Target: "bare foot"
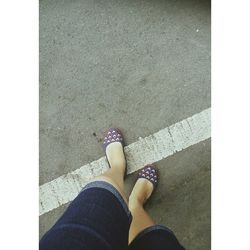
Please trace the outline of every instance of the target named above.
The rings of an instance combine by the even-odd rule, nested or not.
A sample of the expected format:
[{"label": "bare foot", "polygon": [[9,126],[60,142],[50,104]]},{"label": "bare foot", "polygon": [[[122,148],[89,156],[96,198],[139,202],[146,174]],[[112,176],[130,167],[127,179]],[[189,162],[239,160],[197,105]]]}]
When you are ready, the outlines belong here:
[{"label": "bare foot", "polygon": [[139,178],[136,182],[129,198],[129,208],[132,209],[135,207],[139,206],[143,206],[151,195],[153,191],[153,184],[148,180],[144,178]]},{"label": "bare foot", "polygon": [[126,161],[124,153],[122,144],[119,142],[114,142],[110,144],[106,147],[106,153],[109,164],[111,168],[116,168],[121,170],[123,174],[124,174],[126,166]]}]

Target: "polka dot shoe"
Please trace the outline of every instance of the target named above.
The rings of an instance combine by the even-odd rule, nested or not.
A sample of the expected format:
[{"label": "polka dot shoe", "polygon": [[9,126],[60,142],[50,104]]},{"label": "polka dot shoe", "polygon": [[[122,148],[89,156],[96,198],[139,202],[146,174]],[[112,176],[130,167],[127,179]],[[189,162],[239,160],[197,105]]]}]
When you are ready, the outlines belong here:
[{"label": "polka dot shoe", "polygon": [[140,170],[138,174],[138,179],[140,178],[144,178],[151,182],[154,186],[154,188],[155,188],[158,182],[158,173],[156,167],[150,164],[148,165],[147,165]]},{"label": "polka dot shoe", "polygon": [[[103,148],[106,155],[106,149],[109,144],[116,142],[120,142],[122,145],[124,150],[124,139],[122,134],[119,129],[115,128],[110,128],[106,133],[103,140]],[[125,175],[126,177],[127,171],[127,166],[126,164]]]},{"label": "polka dot shoe", "polygon": [[106,134],[104,138],[103,143],[104,150],[106,150],[106,147],[110,144],[114,142],[118,142],[122,143],[123,147],[124,145],[124,141],[123,137],[121,133],[118,129],[114,128],[110,128]]}]

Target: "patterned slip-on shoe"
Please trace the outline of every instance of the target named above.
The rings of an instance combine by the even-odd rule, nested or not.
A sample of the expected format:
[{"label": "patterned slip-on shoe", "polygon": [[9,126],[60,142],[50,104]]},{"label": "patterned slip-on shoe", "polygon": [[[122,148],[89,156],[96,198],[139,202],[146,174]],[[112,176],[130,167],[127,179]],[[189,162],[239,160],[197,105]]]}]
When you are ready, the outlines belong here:
[{"label": "patterned slip-on shoe", "polygon": [[[115,128],[110,128],[106,133],[104,137],[103,144],[103,149],[105,153],[105,154],[107,158],[106,150],[107,146],[112,143],[116,142],[120,142],[122,144],[124,156],[125,158],[124,147],[125,145],[123,136],[119,129]],[[124,176],[124,178],[127,174],[127,162],[126,164]],[[109,166],[110,168],[110,163]],[[126,161],[126,158],[125,159]]]},{"label": "patterned slip-on shoe", "polygon": [[137,179],[142,178],[144,178],[151,182],[153,185],[154,190],[158,182],[158,173],[157,169],[154,165],[150,164],[145,166],[139,171]]}]

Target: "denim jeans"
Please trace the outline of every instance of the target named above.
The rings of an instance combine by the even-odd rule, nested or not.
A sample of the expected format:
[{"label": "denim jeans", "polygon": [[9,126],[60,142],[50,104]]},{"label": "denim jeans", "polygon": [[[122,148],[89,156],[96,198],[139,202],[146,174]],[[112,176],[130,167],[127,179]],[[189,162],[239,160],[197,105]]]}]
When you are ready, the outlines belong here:
[{"label": "denim jeans", "polygon": [[165,227],[160,225],[156,225],[145,229],[136,236],[128,247],[128,234],[130,225],[132,220],[132,216],[124,200],[117,190],[109,183],[102,181],[97,181],[87,184],[75,199],[71,203],[63,215],[48,232],[44,235],[40,241],[40,250],[96,250],[126,250],[130,249],[135,250],[181,250],[185,249],[179,243],[172,231]]}]

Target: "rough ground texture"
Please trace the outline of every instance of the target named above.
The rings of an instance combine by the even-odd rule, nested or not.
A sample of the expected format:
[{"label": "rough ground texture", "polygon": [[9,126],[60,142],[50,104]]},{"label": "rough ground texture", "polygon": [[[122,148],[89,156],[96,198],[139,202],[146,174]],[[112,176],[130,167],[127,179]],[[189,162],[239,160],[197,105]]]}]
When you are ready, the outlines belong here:
[{"label": "rough ground texture", "polygon": [[[57,0],[52,1],[40,0],[40,184],[50,181],[102,156],[101,142],[102,134],[109,126],[120,127],[123,131],[128,144],[181,120],[210,107],[210,2],[202,0],[151,1],[147,0],[125,1],[111,1]],[[158,163],[161,175],[161,180],[156,192],[147,206],[155,221],[166,225],[173,229],[182,243],[188,249],[210,249],[210,140],[206,140]],[[63,206],[40,217],[40,236],[51,226],[67,206]],[[126,181],[128,192],[132,187],[136,174],[131,174]]]}]

